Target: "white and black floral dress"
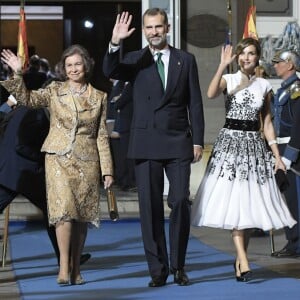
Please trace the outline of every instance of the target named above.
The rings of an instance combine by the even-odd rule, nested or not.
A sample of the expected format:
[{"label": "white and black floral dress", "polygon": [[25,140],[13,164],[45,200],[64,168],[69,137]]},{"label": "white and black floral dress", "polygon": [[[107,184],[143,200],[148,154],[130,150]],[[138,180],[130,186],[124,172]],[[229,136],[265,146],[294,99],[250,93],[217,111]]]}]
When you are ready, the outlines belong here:
[{"label": "white and black floral dress", "polygon": [[[259,130],[259,114],[264,104],[264,98],[271,89],[270,83],[265,79],[252,77],[248,86],[228,98],[226,108],[226,123],[230,124],[222,128],[215,142],[203,179],[197,192],[192,207],[191,223],[195,226],[204,226],[228,229],[260,228],[264,230],[277,229],[287,226],[292,227],[296,222],[291,216],[278,188],[275,180],[272,163],[272,153],[267,150],[265,142]],[[238,73],[222,75],[227,83],[228,94],[241,83],[242,72],[238,71]]]}]

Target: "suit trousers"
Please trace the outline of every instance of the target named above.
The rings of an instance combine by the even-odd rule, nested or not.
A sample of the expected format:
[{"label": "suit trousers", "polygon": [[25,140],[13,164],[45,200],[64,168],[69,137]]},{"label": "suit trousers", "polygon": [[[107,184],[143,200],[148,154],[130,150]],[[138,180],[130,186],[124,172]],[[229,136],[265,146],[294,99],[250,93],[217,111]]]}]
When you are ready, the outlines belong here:
[{"label": "suit trousers", "polygon": [[[57,258],[59,262],[59,250],[56,237],[55,228],[54,226],[49,227],[48,220],[47,205],[46,194],[40,194],[41,190],[40,188],[34,189],[32,186],[32,191],[28,191],[23,194],[32,203],[42,211],[43,215],[43,223],[46,229]],[[19,193],[11,190],[1,185],[0,186],[0,213],[2,213],[5,208],[10,204]]]},{"label": "suit trousers", "polygon": [[120,174],[120,187],[124,189],[137,186],[136,185],[135,181],[134,166],[134,161],[131,159],[127,158],[128,149],[129,141],[129,132],[124,132],[120,133],[120,140],[119,144],[120,148],[120,164],[119,168]]},{"label": "suit trousers", "polygon": [[[150,274],[152,278],[159,276],[167,278],[170,267],[172,271],[183,268],[185,264],[185,259],[190,229],[190,211],[191,203],[189,199],[189,184],[191,169],[191,159],[168,159],[166,160],[136,160],[135,165],[136,179],[138,190],[141,226],[144,248]],[[164,185],[164,169],[169,182],[169,193],[167,199],[167,204],[171,210],[169,218],[169,232],[170,264],[168,257],[166,241],[165,228],[163,195]]]},{"label": "suit trousers", "polygon": [[5,208],[9,205],[18,194],[18,193],[15,192],[1,185],[0,186],[0,213],[2,213]]},{"label": "suit trousers", "polygon": [[289,182],[289,186],[284,193],[288,207],[292,216],[298,222],[291,228],[285,228],[286,237],[288,241],[287,248],[292,251],[294,251],[300,254],[300,176],[298,176],[290,170],[287,173],[287,177]]}]

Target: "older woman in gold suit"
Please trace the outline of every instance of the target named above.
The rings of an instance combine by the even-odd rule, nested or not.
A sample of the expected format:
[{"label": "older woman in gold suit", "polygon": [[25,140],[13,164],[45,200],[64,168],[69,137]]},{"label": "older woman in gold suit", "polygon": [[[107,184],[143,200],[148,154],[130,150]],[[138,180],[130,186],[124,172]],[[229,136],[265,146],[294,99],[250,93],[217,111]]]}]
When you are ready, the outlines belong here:
[{"label": "older woman in gold suit", "polygon": [[83,249],[86,237],[88,224],[98,227],[100,220],[100,209],[99,205],[101,174],[104,182],[104,188],[108,188],[113,183],[112,172],[112,162],[106,126],[106,116],[107,94],[96,89],[89,84],[89,80],[93,67],[93,62],[86,49],[79,45],[72,45],[63,52],[59,66],[61,75],[66,79],[61,82],[55,81],[45,88],[34,91],[27,91],[22,78],[21,61],[11,50],[2,50],[1,59],[11,67],[14,72],[14,78],[1,83],[17,98],[19,103],[34,107],[47,107],[50,114],[50,128],[49,133],[42,147],[42,151],[46,152],[45,164],[49,223],[55,226],[60,253],[60,266],[57,280],[58,284],[83,284],[84,281],[80,273],[80,256]]}]

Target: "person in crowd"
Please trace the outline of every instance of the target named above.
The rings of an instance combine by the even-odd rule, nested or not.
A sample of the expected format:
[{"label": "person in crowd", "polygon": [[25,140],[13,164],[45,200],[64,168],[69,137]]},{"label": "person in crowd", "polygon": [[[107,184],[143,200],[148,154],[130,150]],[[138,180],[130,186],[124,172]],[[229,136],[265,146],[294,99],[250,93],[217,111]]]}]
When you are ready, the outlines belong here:
[{"label": "person in crowd", "polygon": [[40,71],[40,57],[36,54],[35,54],[30,57],[29,61],[29,65],[25,72],[24,71],[23,77],[25,84],[28,90],[36,90],[42,87],[42,85],[46,82],[47,78],[47,75],[43,72]]},{"label": "person in crowd", "polygon": [[[6,116],[7,112],[11,111],[12,107],[16,104],[16,101],[14,97],[8,93],[8,92],[1,84],[0,87],[0,104],[1,102],[0,111],[0,140],[1,142],[2,123]],[[0,234],[0,239],[1,241],[2,237]],[[1,63],[1,67],[3,65],[5,65]],[[3,78],[0,80],[5,79],[7,78]],[[0,202],[1,200],[1,195],[0,196]],[[0,214],[2,213],[0,209]],[[1,185],[0,187],[1,189]],[[1,194],[1,190],[0,193]]]},{"label": "person in crowd", "polygon": [[287,170],[287,177],[289,184],[288,188],[284,192],[287,204],[294,219],[297,220],[297,224],[290,228],[286,227],[285,231],[287,243],[282,249],[273,253],[276,258],[296,257],[300,255],[300,153],[300,137],[299,133],[300,123],[300,79],[295,72],[300,71],[300,57],[296,52],[285,49],[276,53],[272,60],[277,76],[283,80],[272,101],[273,120],[280,154]]},{"label": "person in crowd", "polygon": [[47,81],[53,78],[56,78],[56,74],[51,71],[50,65],[49,61],[45,58],[40,58],[40,67],[39,71],[45,73],[47,78],[46,77],[46,81]]},{"label": "person in crowd", "polygon": [[127,157],[129,141],[130,131],[132,119],[133,106],[132,93],[132,87],[129,82],[125,82],[124,86],[119,98],[115,101],[114,108],[116,112],[117,130],[119,133],[119,148],[120,158],[119,162],[120,178],[119,184],[122,191],[136,191],[136,186],[134,170],[134,162],[132,159],[128,159]]},{"label": "person in crowd", "polygon": [[[240,282],[250,281],[252,274],[247,256],[247,230],[253,228],[260,228],[266,231],[287,226],[292,227],[296,222],[292,217],[281,195],[275,179],[272,160],[272,152],[275,159],[275,172],[279,169],[285,170],[285,166],[280,157],[270,113],[271,85],[266,79],[255,76],[255,70],[259,60],[261,50],[258,40],[247,38],[240,41],[237,46],[234,55],[232,45],[222,46],[220,63],[216,72],[209,85],[207,93],[208,98],[214,98],[227,90],[226,113],[226,121],[216,140],[202,181],[196,194],[192,209],[192,225],[213,227],[231,230],[234,245],[237,253],[234,265],[236,280]],[[238,63],[239,69],[236,73],[223,75],[224,71],[235,59]],[[263,123],[263,137],[261,131],[260,116]],[[266,141],[270,146],[272,151],[268,151]]]},{"label": "person in crowd", "polygon": [[122,158],[121,160],[120,139],[120,135],[118,125],[117,112],[115,108],[115,103],[120,97],[122,91],[124,87],[124,81],[116,80],[111,78],[110,81],[112,84],[112,86],[108,96],[107,121],[107,125],[109,129],[110,141],[110,145],[113,159],[114,169],[114,185],[120,187],[122,178],[121,170],[121,166]]},{"label": "person in crowd", "polygon": [[16,99],[0,84],[0,123],[5,118],[6,114],[12,110],[12,109],[17,103]]},{"label": "person in crowd", "polygon": [[19,106],[7,114],[1,125],[0,148],[0,213],[13,201],[18,194],[25,196],[31,202],[41,210],[43,214],[43,220],[56,255],[59,262],[59,251],[56,239],[55,231],[54,227],[49,227],[48,222],[45,184],[44,165],[43,155],[40,151],[40,147],[48,132],[49,126],[49,122],[42,109],[33,110],[23,106]]},{"label": "person in crowd", "polygon": [[[199,161],[202,156],[202,149],[204,142],[204,121],[202,100],[195,57],[191,54],[168,45],[167,36],[170,27],[167,16],[165,11],[159,8],[152,8],[145,11],[143,15],[143,31],[149,45],[143,49],[127,53],[121,61],[119,58],[121,41],[131,36],[136,28],[130,28],[132,17],[127,11],[117,15],[108,51],[104,57],[103,66],[104,74],[109,78],[114,78],[131,82],[133,90],[133,114],[129,144],[128,157],[135,160],[135,170],[140,210],[140,214],[143,242],[151,280],[147,286],[152,287],[165,286],[170,270],[174,275],[174,283],[184,286],[189,284],[189,279],[184,269],[190,229],[190,215],[189,182],[192,161]],[[167,250],[164,223],[163,191],[164,187],[164,170],[168,178],[170,187],[167,202],[171,210],[169,224],[170,250],[170,262]]]},{"label": "person in crowd", "polygon": [[112,172],[112,163],[106,126],[106,118],[107,96],[104,92],[97,90],[88,82],[92,73],[94,62],[85,48],[80,45],[72,45],[63,52],[59,64],[60,74],[64,76],[65,81],[54,81],[45,88],[34,91],[28,91],[25,86],[21,71],[21,60],[11,50],[3,49],[1,59],[11,67],[15,74],[13,79],[2,82],[6,89],[16,97],[20,103],[33,107],[47,107],[50,115],[50,129],[42,148],[45,153],[45,164],[47,199],[49,218],[49,223],[55,226],[60,255],[60,266],[57,280],[57,284],[84,284],[80,271],[80,258],[86,237],[88,224],[98,226],[100,221],[99,203],[101,174],[103,178],[104,188],[108,188],[113,183]]},{"label": "person in crowd", "polygon": [[1,61],[0,64],[0,80],[2,81],[7,79],[12,75],[12,71],[6,64]]},{"label": "person in crowd", "polygon": [[48,79],[43,83],[42,88],[44,88],[48,86],[51,82],[56,81],[64,81],[63,75],[62,77],[59,73],[60,72],[58,68],[58,64],[56,64],[55,67],[55,71],[53,74],[51,71],[51,76],[48,76]]}]

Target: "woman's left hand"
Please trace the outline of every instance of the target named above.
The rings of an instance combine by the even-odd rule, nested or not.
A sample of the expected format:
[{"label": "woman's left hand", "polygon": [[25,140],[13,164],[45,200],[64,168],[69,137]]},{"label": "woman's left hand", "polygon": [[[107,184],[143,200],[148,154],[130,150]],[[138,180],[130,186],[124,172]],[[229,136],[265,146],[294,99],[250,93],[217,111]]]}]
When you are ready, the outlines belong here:
[{"label": "woman's left hand", "polygon": [[276,158],[275,159],[275,173],[276,173],[278,169],[282,169],[285,173],[286,171],[286,167],[282,160],[280,156]]},{"label": "woman's left hand", "polygon": [[107,175],[105,176],[104,177],[104,189],[106,189],[110,187],[111,187],[111,186],[113,182],[114,181],[112,176],[108,175]]}]

